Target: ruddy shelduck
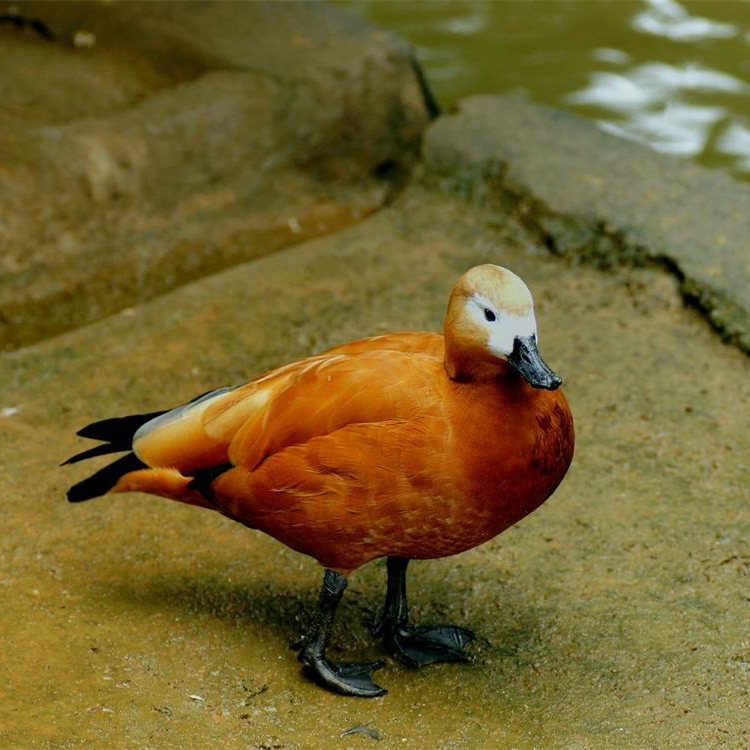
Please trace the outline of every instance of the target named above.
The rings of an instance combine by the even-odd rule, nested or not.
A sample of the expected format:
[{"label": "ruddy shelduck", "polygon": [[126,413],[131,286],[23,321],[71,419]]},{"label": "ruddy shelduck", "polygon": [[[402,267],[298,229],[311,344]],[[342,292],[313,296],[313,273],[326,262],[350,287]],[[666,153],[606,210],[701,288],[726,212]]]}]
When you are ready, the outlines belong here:
[{"label": "ruddy shelduck", "polygon": [[389,651],[411,666],[466,659],[464,648],[474,637],[470,631],[453,625],[413,626],[408,620],[405,578],[408,560],[451,556],[491,539],[541,505],[560,484],[573,458],[574,423],[557,375],[545,364],[537,349],[537,330],[531,294],[522,280],[506,268],[488,264],[472,268],[459,279],[450,296],[443,333],[396,333],[355,341],[269,372],[244,385],[215,390],[168,411],[98,421],[77,434],[105,442],[68,460],[67,464],[97,455],[127,450],[127,454],[70,488],[67,498],[74,503],[112,492],[145,492],[217,511],[316,559],[326,569],[318,606],[307,633],[295,644],[301,660],[321,684],[347,695],[376,696],[387,692],[372,680],[372,672],[384,663],[336,664],[325,658],[335,613],[351,572],[373,559],[387,557],[387,595],[378,631]]}]

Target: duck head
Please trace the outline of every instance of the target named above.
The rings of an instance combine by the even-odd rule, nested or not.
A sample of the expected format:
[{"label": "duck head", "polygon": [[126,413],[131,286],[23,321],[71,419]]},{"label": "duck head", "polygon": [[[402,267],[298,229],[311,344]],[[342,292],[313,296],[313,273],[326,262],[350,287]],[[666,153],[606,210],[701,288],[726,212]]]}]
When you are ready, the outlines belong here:
[{"label": "duck head", "polygon": [[535,388],[556,390],[563,382],[547,365],[540,355],[537,346],[537,329],[531,294],[525,283],[514,273],[498,265],[485,264],[470,269],[457,282],[450,297],[444,328],[446,356],[445,365],[448,376],[455,380],[470,380],[485,377],[493,377],[510,367]]}]

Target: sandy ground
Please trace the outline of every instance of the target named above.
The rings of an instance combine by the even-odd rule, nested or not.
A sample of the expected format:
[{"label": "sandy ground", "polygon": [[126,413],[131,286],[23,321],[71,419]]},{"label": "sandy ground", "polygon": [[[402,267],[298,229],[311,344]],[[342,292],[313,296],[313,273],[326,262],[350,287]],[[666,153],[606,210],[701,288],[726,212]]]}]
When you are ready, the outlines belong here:
[{"label": "sandy ground", "polygon": [[[750,360],[721,342],[698,315],[682,306],[672,278],[649,270],[604,273],[553,259],[515,227],[416,188],[392,206],[355,227],[213,276],[90,326],[0,358],[1,568],[0,748],[362,748],[377,745],[370,734],[343,732],[364,725],[380,737],[379,748],[747,748],[750,744],[750,511],[747,488],[750,482]],[[299,633],[317,596],[320,572],[314,562],[215,514],[132,494],[69,507],[63,493],[86,469],[56,465],[81,445],[73,432],[92,419],[173,405],[211,387],[240,381],[267,368],[354,337],[401,329],[440,329],[448,290],[463,269],[483,260],[504,263],[525,277],[536,297],[543,356],[561,374],[576,418],[578,451],[569,475],[555,496],[537,512],[489,544],[454,558],[414,564],[409,583],[414,622],[454,621],[477,631],[473,664],[433,666],[416,673],[391,661],[376,676],[390,694],[374,700],[344,698],[324,691],[305,680],[288,645]],[[369,630],[384,596],[384,566],[377,562],[355,573],[339,614],[331,655],[348,660],[383,656]]]}]

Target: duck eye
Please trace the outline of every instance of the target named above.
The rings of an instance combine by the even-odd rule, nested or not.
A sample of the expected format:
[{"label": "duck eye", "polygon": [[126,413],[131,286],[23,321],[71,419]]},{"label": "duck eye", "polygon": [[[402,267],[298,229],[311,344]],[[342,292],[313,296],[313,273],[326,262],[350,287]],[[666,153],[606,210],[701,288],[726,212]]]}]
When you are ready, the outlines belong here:
[{"label": "duck eye", "polygon": [[485,307],[484,311],[484,315],[485,319],[489,322],[494,322],[496,319],[496,314],[490,309]]}]

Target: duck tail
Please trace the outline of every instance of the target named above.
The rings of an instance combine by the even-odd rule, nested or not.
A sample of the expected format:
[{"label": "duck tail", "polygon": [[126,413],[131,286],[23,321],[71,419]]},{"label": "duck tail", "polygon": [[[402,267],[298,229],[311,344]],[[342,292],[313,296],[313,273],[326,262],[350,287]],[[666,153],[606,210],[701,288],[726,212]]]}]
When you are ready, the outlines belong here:
[{"label": "duck tail", "polygon": [[133,437],[141,425],[167,412],[161,411],[149,413],[105,419],[90,424],[79,430],[76,434],[82,437],[103,441],[104,445],[99,445],[79,453],[66,460],[62,465],[72,464],[95,456],[118,452],[129,451],[132,446]]},{"label": "duck tail", "polygon": [[67,498],[69,502],[76,503],[104,495],[114,488],[122,477],[131,472],[148,468],[146,464],[139,459],[132,452],[123,456],[99,470],[89,477],[73,485],[67,492]]},{"label": "duck tail", "polygon": [[67,497],[70,502],[79,502],[103,495],[113,488],[124,474],[148,467],[131,450],[134,435],[140,426],[165,412],[151,413],[106,419],[89,424],[77,432],[79,436],[103,441],[101,444],[78,453],[64,461],[62,465],[68,465],[100,455],[129,451],[126,455],[107,465],[86,479],[72,486],[67,493]]}]

